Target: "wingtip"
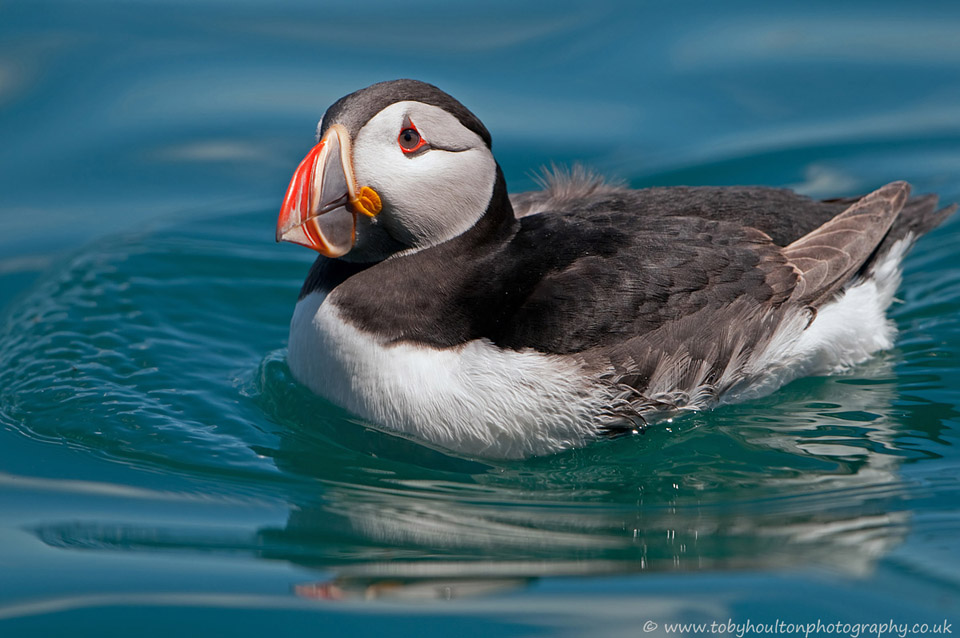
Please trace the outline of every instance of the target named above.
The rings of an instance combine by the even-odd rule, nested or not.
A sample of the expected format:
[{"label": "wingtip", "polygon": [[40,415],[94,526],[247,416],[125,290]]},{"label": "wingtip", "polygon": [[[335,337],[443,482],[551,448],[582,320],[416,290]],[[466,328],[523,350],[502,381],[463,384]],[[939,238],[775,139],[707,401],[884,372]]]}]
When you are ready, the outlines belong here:
[{"label": "wingtip", "polygon": [[873,193],[884,198],[890,199],[896,209],[901,209],[906,203],[909,198],[912,188],[908,182],[900,180],[887,184]]}]

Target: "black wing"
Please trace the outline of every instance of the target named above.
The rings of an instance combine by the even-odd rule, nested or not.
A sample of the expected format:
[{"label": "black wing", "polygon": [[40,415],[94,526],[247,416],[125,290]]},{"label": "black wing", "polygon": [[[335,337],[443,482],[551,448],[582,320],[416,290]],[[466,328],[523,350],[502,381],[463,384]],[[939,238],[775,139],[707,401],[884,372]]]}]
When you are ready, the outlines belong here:
[{"label": "black wing", "polygon": [[484,321],[476,330],[500,346],[514,349],[531,348],[547,353],[570,354],[623,342],[700,312],[721,309],[741,300],[751,306],[777,308],[792,295],[800,276],[769,237],[757,230],[734,223],[693,217],[667,217],[646,221],[637,213],[593,211],[586,213],[539,214],[521,219],[521,231],[464,286],[478,295],[464,295],[471,307],[469,314]]},{"label": "black wing", "polygon": [[907,201],[910,186],[902,182],[889,184],[852,204],[843,212],[782,249],[760,231],[731,222],[669,215],[650,223],[625,220],[622,213],[546,215],[524,218],[524,229],[509,246],[508,255],[525,264],[528,277],[536,279],[525,300],[491,337],[501,346],[519,349],[527,346],[546,353],[575,354],[610,386],[612,401],[605,427],[613,432],[634,428],[648,411],[707,405],[749,376],[749,361],[770,344],[782,321],[800,331],[819,307],[862,269],[876,253]]}]

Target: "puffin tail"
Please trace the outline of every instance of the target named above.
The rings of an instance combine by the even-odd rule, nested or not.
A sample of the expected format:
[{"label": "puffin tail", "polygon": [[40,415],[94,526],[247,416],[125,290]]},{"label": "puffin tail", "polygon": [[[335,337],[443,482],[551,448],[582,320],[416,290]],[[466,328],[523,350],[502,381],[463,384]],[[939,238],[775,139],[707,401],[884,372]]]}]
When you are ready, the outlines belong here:
[{"label": "puffin tail", "polygon": [[901,258],[910,250],[919,237],[935,229],[957,211],[958,207],[957,203],[937,209],[939,197],[935,194],[929,194],[909,199],[887,234],[874,253],[864,264],[860,272],[869,277],[877,268],[879,264],[886,262],[888,257],[894,250],[899,253]]}]

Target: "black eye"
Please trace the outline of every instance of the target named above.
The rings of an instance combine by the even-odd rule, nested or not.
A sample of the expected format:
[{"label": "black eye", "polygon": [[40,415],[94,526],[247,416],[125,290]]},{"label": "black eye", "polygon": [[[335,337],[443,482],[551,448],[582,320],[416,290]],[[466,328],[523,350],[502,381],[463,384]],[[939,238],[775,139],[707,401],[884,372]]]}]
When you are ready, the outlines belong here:
[{"label": "black eye", "polygon": [[401,148],[405,152],[412,152],[421,147],[424,143],[418,131],[415,128],[409,127],[402,130],[398,137],[398,142]]}]

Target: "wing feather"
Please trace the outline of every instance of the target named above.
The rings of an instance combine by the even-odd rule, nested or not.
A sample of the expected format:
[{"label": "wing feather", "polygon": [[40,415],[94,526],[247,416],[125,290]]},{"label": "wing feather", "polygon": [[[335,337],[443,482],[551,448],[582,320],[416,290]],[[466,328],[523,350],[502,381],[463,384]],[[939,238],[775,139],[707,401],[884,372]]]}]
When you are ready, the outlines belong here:
[{"label": "wing feather", "polygon": [[830,298],[866,263],[886,236],[909,198],[910,186],[905,182],[893,182],[856,201],[840,214],[782,249],[784,257],[800,271],[800,279],[791,298],[797,303],[817,307]]}]

